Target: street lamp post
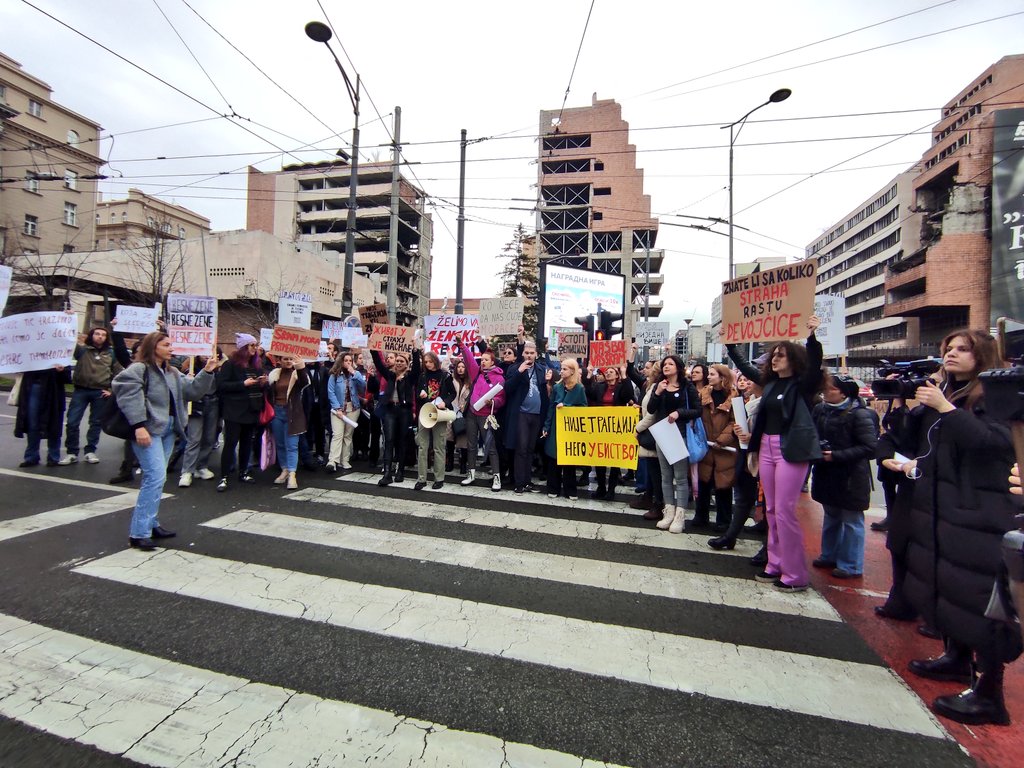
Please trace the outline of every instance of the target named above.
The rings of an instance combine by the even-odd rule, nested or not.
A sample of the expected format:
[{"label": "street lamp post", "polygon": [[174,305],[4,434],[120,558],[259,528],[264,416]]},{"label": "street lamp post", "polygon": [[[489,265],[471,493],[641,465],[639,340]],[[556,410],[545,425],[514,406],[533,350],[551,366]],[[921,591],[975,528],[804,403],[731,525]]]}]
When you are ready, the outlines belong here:
[{"label": "street lamp post", "polygon": [[733,224],[733,180],[734,158],[734,145],[747,118],[756,111],[770,103],[776,103],[786,100],[793,92],[787,88],[782,88],[772,93],[767,101],[755,107],[749,111],[738,120],[727,125],[719,126],[723,129],[727,127],[730,131],[729,150],[728,184],[729,198],[728,245],[728,279],[732,279],[734,275],[734,247]]},{"label": "street lamp post", "polygon": [[360,78],[357,72],[354,87],[342,64],[329,44],[332,37],[331,29],[321,22],[311,21],[305,25],[305,33],[312,40],[323,43],[330,53],[342,75],[353,110],[354,122],[352,133],[352,149],[350,159],[350,183],[347,218],[342,300],[342,316],[346,317],[353,312],[353,288],[355,257],[355,243],[357,202],[359,129]]}]

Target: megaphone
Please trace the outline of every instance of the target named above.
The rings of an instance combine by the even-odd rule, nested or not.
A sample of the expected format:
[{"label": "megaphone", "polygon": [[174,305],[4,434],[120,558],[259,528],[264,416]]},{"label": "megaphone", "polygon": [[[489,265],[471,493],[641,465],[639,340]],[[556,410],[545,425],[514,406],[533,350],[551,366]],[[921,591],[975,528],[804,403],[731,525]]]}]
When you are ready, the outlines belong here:
[{"label": "megaphone", "polygon": [[432,403],[426,403],[419,409],[419,422],[421,426],[426,429],[432,429],[438,422],[443,423],[455,421],[456,415],[452,409],[446,409],[442,410]]}]

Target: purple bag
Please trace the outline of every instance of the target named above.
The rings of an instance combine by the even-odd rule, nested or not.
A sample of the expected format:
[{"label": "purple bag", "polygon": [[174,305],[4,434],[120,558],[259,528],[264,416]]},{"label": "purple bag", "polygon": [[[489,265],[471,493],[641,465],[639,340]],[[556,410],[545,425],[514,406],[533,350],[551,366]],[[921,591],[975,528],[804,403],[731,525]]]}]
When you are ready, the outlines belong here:
[{"label": "purple bag", "polygon": [[265,429],[262,436],[262,440],[260,456],[260,468],[264,471],[273,466],[276,462],[276,442],[270,429]]}]

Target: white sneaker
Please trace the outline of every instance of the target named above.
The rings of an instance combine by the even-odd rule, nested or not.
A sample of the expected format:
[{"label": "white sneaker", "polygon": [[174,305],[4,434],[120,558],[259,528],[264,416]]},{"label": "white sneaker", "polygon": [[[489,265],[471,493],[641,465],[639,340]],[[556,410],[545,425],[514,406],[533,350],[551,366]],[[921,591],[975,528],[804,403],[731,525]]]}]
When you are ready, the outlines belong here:
[{"label": "white sneaker", "polygon": [[58,466],[66,466],[78,463],[78,457],[75,455],[68,454],[58,461]]},{"label": "white sneaker", "polygon": [[87,463],[94,464],[99,463],[100,459],[95,455],[97,454],[90,452],[84,453],[84,459]]},{"label": "white sneaker", "polygon": [[185,472],[181,475],[178,483],[178,487],[183,488],[189,487],[192,485],[193,477],[192,473]]},{"label": "white sneaker", "polygon": [[202,480],[210,480],[216,477],[215,473],[206,468],[204,468],[197,471],[196,474],[197,477]]},{"label": "white sneaker", "polygon": [[492,481],[492,491],[501,491],[502,487],[500,474],[494,474]]},{"label": "white sneaker", "polygon": [[475,480],[475,470],[469,470],[465,478],[461,481],[461,485],[466,486],[472,485]]}]

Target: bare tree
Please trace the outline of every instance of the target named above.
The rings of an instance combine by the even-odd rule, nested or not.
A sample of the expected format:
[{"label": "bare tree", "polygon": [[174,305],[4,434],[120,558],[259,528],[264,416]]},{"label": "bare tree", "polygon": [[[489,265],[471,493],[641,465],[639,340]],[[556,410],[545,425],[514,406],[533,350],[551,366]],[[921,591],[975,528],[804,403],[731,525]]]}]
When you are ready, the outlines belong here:
[{"label": "bare tree", "polygon": [[119,285],[126,301],[147,305],[165,301],[167,293],[187,293],[189,288],[186,279],[186,263],[181,241],[166,234],[162,228],[153,227],[152,236],[136,240],[134,244],[123,249],[125,260],[125,271]]},{"label": "bare tree", "polygon": [[39,311],[57,311],[67,306],[69,295],[75,291],[85,275],[91,252],[78,252],[67,246],[60,254],[39,254],[26,245],[15,230],[13,242],[7,241],[8,249],[0,255],[0,264],[12,267],[12,283],[8,306],[9,312],[32,310]]}]

